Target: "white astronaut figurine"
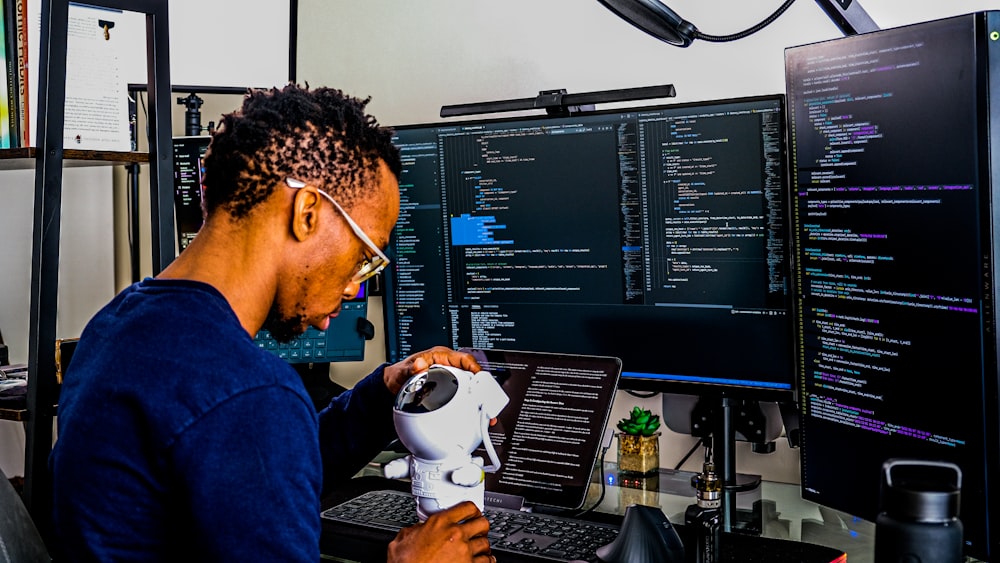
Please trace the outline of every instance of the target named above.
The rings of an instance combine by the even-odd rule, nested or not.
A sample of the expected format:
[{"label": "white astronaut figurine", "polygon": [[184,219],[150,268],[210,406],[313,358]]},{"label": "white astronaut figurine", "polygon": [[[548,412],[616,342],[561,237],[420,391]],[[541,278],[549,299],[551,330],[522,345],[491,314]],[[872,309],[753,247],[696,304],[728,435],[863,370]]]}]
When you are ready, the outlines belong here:
[{"label": "white astronaut figurine", "polygon": [[[488,434],[489,422],[508,404],[509,398],[488,371],[475,374],[451,366],[433,365],[425,372],[415,375],[406,382],[396,398],[393,415],[398,438],[412,454],[388,463],[383,469],[387,478],[410,477],[419,520],[425,521],[430,515],[470,499],[483,511],[484,505],[484,471],[497,471],[501,466]],[[493,465],[484,468],[482,459],[471,455],[480,443],[484,444]]]}]

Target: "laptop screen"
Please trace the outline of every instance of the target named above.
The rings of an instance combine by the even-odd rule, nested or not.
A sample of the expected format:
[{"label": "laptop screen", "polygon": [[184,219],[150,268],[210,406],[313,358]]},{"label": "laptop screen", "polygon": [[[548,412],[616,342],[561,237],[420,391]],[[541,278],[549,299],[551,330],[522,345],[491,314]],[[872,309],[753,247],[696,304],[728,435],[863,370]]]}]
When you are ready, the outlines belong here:
[{"label": "laptop screen", "polygon": [[[594,466],[597,459],[621,370],[621,361],[614,357],[571,355],[503,350],[467,349],[485,370],[489,371],[501,385],[511,401],[498,416],[498,422],[490,428],[490,436],[502,465],[498,472],[486,474],[486,492],[520,496],[527,505],[543,505],[567,509],[579,509],[585,501]],[[476,455],[485,455],[482,447]]]}]

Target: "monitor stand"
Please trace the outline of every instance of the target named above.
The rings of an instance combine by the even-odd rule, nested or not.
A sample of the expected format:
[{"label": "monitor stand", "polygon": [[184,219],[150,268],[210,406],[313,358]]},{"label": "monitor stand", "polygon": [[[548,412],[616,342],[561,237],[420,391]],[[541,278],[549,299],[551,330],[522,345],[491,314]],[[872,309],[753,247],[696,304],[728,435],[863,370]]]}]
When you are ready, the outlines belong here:
[{"label": "monitor stand", "polygon": [[728,532],[732,531],[736,512],[736,497],[737,493],[756,489],[761,484],[761,477],[757,475],[736,474],[736,434],[733,422],[733,413],[736,401],[731,398],[723,396],[719,398],[719,409],[715,427],[713,431],[713,461],[723,486],[722,505],[722,526],[724,531]]}]

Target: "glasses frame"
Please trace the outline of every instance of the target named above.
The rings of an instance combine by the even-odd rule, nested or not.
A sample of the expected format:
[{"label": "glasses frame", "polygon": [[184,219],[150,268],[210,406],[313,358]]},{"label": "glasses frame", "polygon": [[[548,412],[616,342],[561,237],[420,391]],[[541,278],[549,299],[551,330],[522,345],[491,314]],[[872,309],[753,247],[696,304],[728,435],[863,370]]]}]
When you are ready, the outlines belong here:
[{"label": "glasses frame", "polygon": [[[388,257],[371,239],[331,195],[317,187],[317,192],[331,202],[351,228],[353,232],[368,248],[375,255],[370,258],[365,258],[351,280],[358,283],[366,281],[383,271],[390,262]],[[301,189],[310,184],[294,178],[288,177],[284,181],[288,187],[294,189]]]}]

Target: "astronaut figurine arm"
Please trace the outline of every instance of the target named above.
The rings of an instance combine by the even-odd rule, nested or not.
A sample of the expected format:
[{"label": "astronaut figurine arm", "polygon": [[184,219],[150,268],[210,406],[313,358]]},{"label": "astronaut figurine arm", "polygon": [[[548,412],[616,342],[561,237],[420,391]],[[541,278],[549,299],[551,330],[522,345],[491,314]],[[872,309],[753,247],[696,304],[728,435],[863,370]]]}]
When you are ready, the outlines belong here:
[{"label": "astronaut figurine arm", "polygon": [[411,456],[408,455],[404,457],[395,459],[386,464],[383,468],[384,477],[391,479],[401,479],[410,477]]}]

